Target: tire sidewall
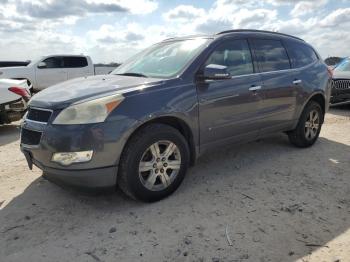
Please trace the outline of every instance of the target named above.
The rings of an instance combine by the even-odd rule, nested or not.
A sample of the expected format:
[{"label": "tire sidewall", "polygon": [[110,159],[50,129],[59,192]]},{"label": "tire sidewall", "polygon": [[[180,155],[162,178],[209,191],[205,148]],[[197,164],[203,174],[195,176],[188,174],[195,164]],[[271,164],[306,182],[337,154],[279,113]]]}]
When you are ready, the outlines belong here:
[{"label": "tire sidewall", "polygon": [[[166,197],[174,192],[179,186],[183,180],[185,176],[189,163],[189,150],[187,142],[178,131],[174,129],[174,132],[170,132],[173,130],[165,131],[160,131],[152,133],[145,133],[142,138],[137,141],[133,146],[133,150],[131,152],[127,157],[126,161],[127,167],[126,166],[127,178],[127,185],[132,194],[138,199],[143,201],[150,202],[156,201]],[[151,145],[162,140],[167,140],[173,142],[178,148],[180,152],[181,156],[181,166],[179,172],[174,180],[169,187],[163,190],[157,191],[152,191],[148,189],[144,186],[140,180],[139,175],[139,164],[144,153]]]}]

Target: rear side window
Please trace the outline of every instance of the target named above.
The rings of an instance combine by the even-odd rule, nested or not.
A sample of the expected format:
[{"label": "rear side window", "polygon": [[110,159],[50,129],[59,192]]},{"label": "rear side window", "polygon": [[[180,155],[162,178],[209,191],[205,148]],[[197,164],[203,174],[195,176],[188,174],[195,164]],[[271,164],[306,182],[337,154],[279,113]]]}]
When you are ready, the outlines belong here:
[{"label": "rear side window", "polygon": [[287,45],[288,53],[289,53],[293,68],[298,68],[306,66],[312,63],[317,60],[318,60],[318,58],[316,54],[312,48],[304,44],[292,41],[289,41],[285,44]]},{"label": "rear side window", "polygon": [[275,71],[290,69],[290,62],[286,51],[281,41],[277,40],[256,39],[254,42],[255,51],[260,67],[260,71],[264,72]]},{"label": "rear side window", "polygon": [[250,74],[254,72],[250,50],[248,44],[246,40],[234,40],[225,42],[217,47],[209,57],[205,64],[205,65],[214,64],[226,66],[228,71],[232,76],[236,76],[241,75]]},{"label": "rear side window", "polygon": [[63,64],[62,57],[52,57],[48,58],[42,61],[46,63],[45,69],[46,68],[62,68],[63,66]]},{"label": "rear side window", "polygon": [[88,66],[88,63],[86,57],[64,57],[64,67],[67,68],[80,68]]}]

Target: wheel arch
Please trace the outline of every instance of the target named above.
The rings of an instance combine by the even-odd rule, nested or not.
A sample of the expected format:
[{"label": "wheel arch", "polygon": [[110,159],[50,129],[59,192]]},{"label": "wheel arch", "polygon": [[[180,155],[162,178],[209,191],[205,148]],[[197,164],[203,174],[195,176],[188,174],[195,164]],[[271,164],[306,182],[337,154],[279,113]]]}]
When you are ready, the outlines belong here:
[{"label": "wheel arch", "polygon": [[[317,93],[314,93],[308,98],[304,104],[300,113],[299,116],[300,117],[305,107],[310,101],[314,101],[318,103],[320,105],[323,112],[323,117],[325,116],[326,110],[326,99],[324,93],[320,92],[315,92]],[[324,119],[321,120],[324,121]]]},{"label": "wheel arch", "polygon": [[174,128],[180,132],[183,135],[187,142],[189,146],[190,152],[190,162],[192,166],[195,162],[198,154],[194,135],[190,126],[187,122],[179,117],[175,116],[169,116],[165,115],[167,116],[158,116],[140,123],[131,133],[125,142],[123,150],[130,140],[138,131],[146,126],[153,124],[163,124],[168,125]]}]

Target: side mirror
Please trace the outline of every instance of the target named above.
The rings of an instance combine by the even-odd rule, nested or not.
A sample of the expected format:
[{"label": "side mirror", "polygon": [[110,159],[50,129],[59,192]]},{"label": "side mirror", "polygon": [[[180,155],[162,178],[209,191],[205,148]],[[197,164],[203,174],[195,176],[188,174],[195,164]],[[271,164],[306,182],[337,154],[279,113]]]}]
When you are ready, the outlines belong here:
[{"label": "side mirror", "polygon": [[231,79],[231,76],[229,72],[228,74],[227,67],[227,66],[220,65],[216,64],[208,64],[204,69],[203,75],[204,79],[218,80]]},{"label": "side mirror", "polygon": [[47,68],[47,64],[44,62],[40,62],[37,67],[40,69]]}]

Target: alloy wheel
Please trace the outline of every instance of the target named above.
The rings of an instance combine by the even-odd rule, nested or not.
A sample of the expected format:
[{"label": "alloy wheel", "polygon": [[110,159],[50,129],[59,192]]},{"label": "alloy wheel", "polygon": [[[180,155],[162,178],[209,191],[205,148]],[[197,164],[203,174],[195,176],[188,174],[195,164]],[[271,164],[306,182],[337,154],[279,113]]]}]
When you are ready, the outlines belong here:
[{"label": "alloy wheel", "polygon": [[317,135],[320,125],[320,119],[319,114],[317,110],[311,110],[309,114],[305,123],[305,135],[306,139],[310,140],[314,139]]},{"label": "alloy wheel", "polygon": [[152,191],[158,191],[163,190],[170,186],[177,176],[180,170],[181,164],[181,156],[179,148],[171,141],[163,140],[165,141],[159,141],[151,145],[143,154],[140,161],[139,166],[139,176],[142,183],[146,188]]}]

